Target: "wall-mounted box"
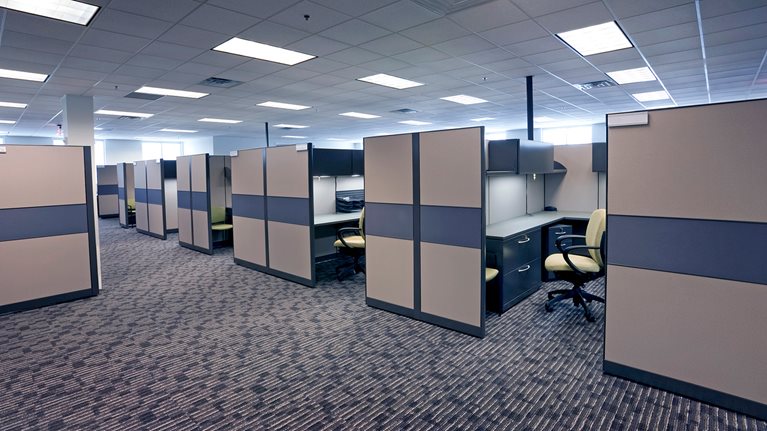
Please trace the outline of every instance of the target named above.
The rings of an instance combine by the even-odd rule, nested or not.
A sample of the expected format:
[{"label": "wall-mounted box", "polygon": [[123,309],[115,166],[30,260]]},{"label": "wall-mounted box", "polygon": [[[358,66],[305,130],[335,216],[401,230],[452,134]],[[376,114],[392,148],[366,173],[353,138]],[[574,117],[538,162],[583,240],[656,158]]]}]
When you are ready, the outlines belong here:
[{"label": "wall-mounted box", "polygon": [[506,139],[504,140],[493,140],[488,142],[488,172],[503,172],[520,174],[549,173],[553,171],[554,163],[554,157],[553,144],[543,142],[517,139]]},{"label": "wall-mounted box", "polygon": [[607,172],[607,142],[593,142],[592,145],[592,172]]},{"label": "wall-mounted box", "polygon": [[313,157],[312,176],[347,176],[357,174],[362,175],[364,169],[362,156],[363,150],[333,149],[315,149],[313,151]]}]

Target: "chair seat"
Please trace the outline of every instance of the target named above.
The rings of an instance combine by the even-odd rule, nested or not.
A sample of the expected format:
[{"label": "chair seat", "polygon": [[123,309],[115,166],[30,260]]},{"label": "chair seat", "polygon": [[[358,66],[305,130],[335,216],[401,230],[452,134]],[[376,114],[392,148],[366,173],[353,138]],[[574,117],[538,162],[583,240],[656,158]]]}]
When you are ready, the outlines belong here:
[{"label": "chair seat", "polygon": [[[584,272],[593,273],[599,272],[601,268],[593,259],[580,255],[570,254],[569,257],[573,264],[579,269]],[[572,269],[565,260],[563,254],[556,253],[558,254],[553,254],[547,257],[545,261],[545,266],[546,270],[554,272],[561,271],[572,271]]]},{"label": "chair seat", "polygon": [[[352,236],[348,236],[344,237],[345,242],[348,244],[349,248],[365,248],[365,240],[362,236],[354,235]],[[345,248],[346,246],[339,240],[334,241],[334,247],[339,248]]]},{"label": "chair seat", "polygon": [[213,224],[211,227],[212,230],[217,231],[221,231],[233,229],[233,225],[232,224],[220,223],[216,223],[218,224]]},{"label": "chair seat", "polygon": [[496,269],[492,268],[486,268],[485,273],[485,281],[488,282],[492,281],[498,274],[500,272]]}]

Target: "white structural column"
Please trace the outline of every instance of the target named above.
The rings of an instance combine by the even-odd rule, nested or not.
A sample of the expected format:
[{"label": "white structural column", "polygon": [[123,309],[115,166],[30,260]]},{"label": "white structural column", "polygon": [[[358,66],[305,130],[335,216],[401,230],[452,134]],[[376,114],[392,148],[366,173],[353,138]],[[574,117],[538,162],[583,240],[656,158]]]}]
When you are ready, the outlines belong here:
[{"label": "white structural column", "polygon": [[91,148],[91,158],[92,198],[94,215],[96,239],[97,264],[99,281],[100,288],[102,284],[100,257],[100,247],[98,217],[98,212],[96,200],[97,195],[95,149],[93,96],[85,96],[67,95],[61,98],[62,104],[62,114],[63,120],[62,125],[65,145],[86,146]]}]

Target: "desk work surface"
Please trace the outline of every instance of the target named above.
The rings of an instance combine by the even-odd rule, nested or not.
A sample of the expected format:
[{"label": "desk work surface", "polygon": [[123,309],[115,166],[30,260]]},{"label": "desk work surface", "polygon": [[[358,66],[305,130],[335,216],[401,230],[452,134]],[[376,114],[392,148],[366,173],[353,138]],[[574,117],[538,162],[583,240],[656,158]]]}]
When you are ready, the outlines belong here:
[{"label": "desk work surface", "polygon": [[314,225],[316,226],[329,225],[350,222],[354,221],[358,221],[360,216],[360,212],[352,212],[350,213],[343,213],[329,214],[315,215],[314,220]]},{"label": "desk work surface", "polygon": [[552,212],[545,211],[517,217],[497,223],[490,224],[486,226],[486,238],[503,239],[526,231],[532,229],[560,221],[564,219],[588,220],[591,215],[591,212],[550,211]]}]

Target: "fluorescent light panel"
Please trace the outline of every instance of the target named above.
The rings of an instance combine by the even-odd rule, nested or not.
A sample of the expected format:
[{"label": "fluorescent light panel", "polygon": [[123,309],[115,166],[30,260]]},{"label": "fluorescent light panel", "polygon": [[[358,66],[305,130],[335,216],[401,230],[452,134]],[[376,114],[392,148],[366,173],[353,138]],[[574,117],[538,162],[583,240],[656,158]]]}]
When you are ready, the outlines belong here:
[{"label": "fluorescent light panel", "polygon": [[648,67],[642,67],[638,68],[609,72],[606,74],[617,83],[622,85],[626,84],[642,82],[655,81],[656,77]]},{"label": "fluorescent light panel", "polygon": [[281,109],[294,110],[302,110],[307,109],[312,107],[308,106],[294,104],[291,104],[279,102],[267,101],[268,102],[259,103],[258,106],[268,107]]},{"label": "fluorescent light panel", "polygon": [[82,25],[87,25],[100,7],[72,0],[0,0],[0,7],[55,19]]},{"label": "fluorescent light panel", "polygon": [[256,42],[235,37],[213,48],[216,51],[224,52],[277,63],[284,64],[290,66],[315,58],[315,56]]},{"label": "fluorescent light panel", "polygon": [[628,48],[633,46],[618,25],[613,21],[556,34],[558,37],[583,56],[585,56]]},{"label": "fluorescent light panel", "polygon": [[496,119],[493,117],[483,117],[479,118],[475,118],[470,120],[471,121],[479,122],[492,120]]},{"label": "fluorescent light panel", "polygon": [[416,82],[390,75],[384,74],[377,74],[357,79],[357,80],[388,87],[398,89],[405,89],[425,85],[422,83]]},{"label": "fluorescent light panel", "polygon": [[238,120],[222,119],[214,118],[204,118],[197,120],[200,122],[218,123],[231,124],[235,124],[243,122],[240,120]]},{"label": "fluorescent light panel", "polygon": [[9,120],[0,120],[0,124],[15,124],[16,122],[17,121]]},{"label": "fluorescent light panel", "polygon": [[0,102],[0,107],[15,108],[20,108],[22,109],[27,107],[27,104],[22,103],[8,102]]},{"label": "fluorescent light panel", "polygon": [[641,93],[637,93],[631,94],[635,99],[640,102],[647,102],[661,100],[665,100],[670,98],[666,91],[661,90],[659,91],[645,92]]},{"label": "fluorescent light panel", "polygon": [[14,70],[4,69],[0,69],[0,78],[5,78],[23,80],[33,81],[38,82],[44,82],[48,78],[47,74],[34,73]]},{"label": "fluorescent light panel", "polygon": [[407,121],[403,121],[397,122],[401,124],[412,125],[414,126],[429,125],[433,123],[414,120],[405,120]]},{"label": "fluorescent light panel", "polygon": [[347,113],[342,113],[338,115],[344,116],[363,119],[369,119],[380,118],[380,116],[369,114],[354,112],[345,112]]},{"label": "fluorescent light panel", "polygon": [[308,137],[304,136],[288,135],[284,135],[281,137],[285,138],[298,139],[305,139]]},{"label": "fluorescent light panel", "polygon": [[121,116],[135,117],[144,118],[151,118],[154,114],[143,113],[124,111],[103,110],[98,110],[93,113],[100,115]]},{"label": "fluorescent light panel", "polygon": [[554,119],[546,116],[540,116],[538,117],[534,117],[534,122],[549,122],[554,121]]},{"label": "fluorescent light panel", "polygon": [[186,91],[162,88],[154,87],[144,86],[135,91],[137,93],[149,94],[165,96],[170,96],[177,97],[198,99],[209,95],[209,93]]},{"label": "fluorescent light panel", "polygon": [[277,128],[282,128],[299,129],[308,128],[309,126],[302,125],[286,124],[278,124],[273,126]]},{"label": "fluorescent light panel", "polygon": [[160,130],[160,132],[164,132],[181,133],[197,133],[197,131],[196,130],[176,129],[164,128]]},{"label": "fluorescent light panel", "polygon": [[488,102],[486,100],[466,95],[454,95],[456,96],[443,97],[440,99],[466,105],[470,105],[484,103]]}]

